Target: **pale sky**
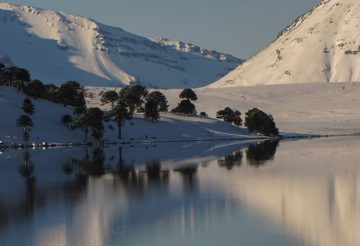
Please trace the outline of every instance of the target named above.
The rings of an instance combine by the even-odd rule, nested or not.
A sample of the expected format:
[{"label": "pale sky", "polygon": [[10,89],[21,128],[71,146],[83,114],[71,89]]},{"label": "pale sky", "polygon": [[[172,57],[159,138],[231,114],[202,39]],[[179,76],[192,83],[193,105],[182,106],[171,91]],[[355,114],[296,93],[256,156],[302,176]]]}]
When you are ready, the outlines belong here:
[{"label": "pale sky", "polygon": [[66,12],[91,18],[105,24],[120,27],[130,32],[147,37],[164,37],[193,43],[202,47],[232,54],[241,58],[247,58],[260,50],[276,38],[279,31],[290,23],[298,16],[315,6],[320,0],[181,0],[76,0],[63,0],[59,1],[49,0],[30,0],[26,1],[18,0],[9,1],[10,3],[31,5],[42,8]]}]

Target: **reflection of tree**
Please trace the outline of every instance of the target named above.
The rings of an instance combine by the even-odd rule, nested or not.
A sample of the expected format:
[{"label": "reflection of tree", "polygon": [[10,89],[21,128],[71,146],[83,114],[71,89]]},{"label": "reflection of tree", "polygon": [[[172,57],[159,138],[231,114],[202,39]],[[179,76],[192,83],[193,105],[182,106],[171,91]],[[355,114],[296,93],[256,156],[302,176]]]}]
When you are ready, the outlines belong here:
[{"label": "reflection of tree", "polygon": [[75,175],[73,179],[69,181],[69,180],[62,183],[57,183],[54,185],[48,185],[44,187],[40,187],[33,176],[26,175],[25,190],[24,194],[18,199],[2,199],[0,196],[0,229],[11,223],[21,224],[26,219],[31,218],[37,210],[45,207],[49,203],[55,202],[58,200],[64,199],[70,203],[70,205],[75,205],[80,199],[86,190],[87,184],[87,177],[80,175]]},{"label": "reflection of tree", "polygon": [[167,181],[169,172],[166,170],[162,170],[160,161],[153,160],[146,163],[146,172],[149,182],[156,182]]},{"label": "reflection of tree", "polygon": [[159,161],[148,161],[146,165],[146,173],[149,180],[153,180],[155,181],[160,179],[161,165]]},{"label": "reflection of tree", "polygon": [[127,167],[126,162],[123,158],[122,151],[122,147],[119,147],[118,151],[119,155],[119,159],[117,167],[115,172],[119,175],[124,179],[129,179],[132,174],[133,176],[135,171],[133,166],[128,166]]},{"label": "reflection of tree", "polygon": [[240,166],[242,165],[242,161],[243,155],[241,151],[238,151],[224,157],[224,159],[218,161],[219,166],[227,168],[229,170],[230,170],[235,166]]},{"label": "reflection of tree", "polygon": [[279,140],[268,140],[270,141],[265,141],[258,144],[252,145],[250,145],[246,151],[246,155],[247,159],[249,165],[258,166],[265,164],[268,161],[273,160],[274,157],[278,146],[279,144]]},{"label": "reflection of tree", "polygon": [[31,156],[29,152],[25,150],[23,160],[23,166],[22,164],[19,168],[19,173],[25,178],[33,178],[34,165],[33,164],[31,160]]},{"label": "reflection of tree", "polygon": [[187,165],[189,166],[178,167],[180,168],[175,168],[174,171],[180,173],[183,178],[184,185],[187,190],[193,190],[195,186],[196,188],[197,182],[197,174],[198,166],[196,165]]},{"label": "reflection of tree", "polygon": [[87,154],[85,159],[78,161],[78,165],[79,169],[80,172],[85,175],[98,177],[104,174],[104,164],[105,158],[103,150],[104,149],[98,148],[93,151],[91,158],[90,158]]},{"label": "reflection of tree", "polygon": [[70,160],[63,164],[63,172],[68,175],[72,174],[74,171],[74,165],[72,164],[76,163],[76,159],[71,159],[73,160]]}]

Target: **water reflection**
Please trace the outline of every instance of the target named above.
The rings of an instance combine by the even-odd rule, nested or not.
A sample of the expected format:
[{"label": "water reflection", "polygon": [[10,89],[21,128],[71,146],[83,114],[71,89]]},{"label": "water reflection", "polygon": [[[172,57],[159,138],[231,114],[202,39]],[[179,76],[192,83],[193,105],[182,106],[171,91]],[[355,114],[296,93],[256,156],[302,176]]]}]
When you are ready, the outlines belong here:
[{"label": "water reflection", "polygon": [[275,154],[279,144],[279,140],[270,140],[268,141],[260,142],[260,143],[253,145],[251,145],[247,148],[246,153],[246,157],[249,165],[251,165],[257,167],[263,165],[267,162],[274,159]]},{"label": "water reflection", "polygon": [[[115,191],[120,185],[122,191],[129,197],[144,197],[151,191],[162,192],[167,191],[170,184],[171,169],[180,178],[184,188],[184,192],[188,194],[198,191],[198,170],[200,165],[206,162],[186,164],[173,168],[162,168],[161,161],[157,160],[149,160],[144,163],[144,168],[135,168],[133,161],[126,160],[126,154],[123,148],[119,147],[117,151],[118,158],[114,165],[105,162],[116,160],[114,152],[111,153],[111,157],[107,160],[104,149],[98,148],[91,150],[85,147],[80,157],[70,157],[66,160],[61,162],[61,172],[64,176],[61,181],[52,184],[39,186],[35,177],[35,170],[36,163],[32,162],[31,153],[27,150],[22,153],[22,165],[18,167],[20,175],[25,178],[24,191],[23,199],[16,199],[9,202],[2,202],[0,193],[0,229],[5,226],[10,222],[21,221],[19,218],[25,219],[32,216],[36,209],[44,208],[48,204],[60,199],[74,206],[81,202],[86,193],[89,188],[89,178],[100,178],[106,175],[112,177]],[[241,166],[243,157],[243,150],[233,151],[222,159],[218,160],[219,166],[231,169],[235,166]],[[250,153],[270,153],[275,154],[274,143],[270,143],[258,144],[250,147],[252,151],[247,150],[247,157],[253,160],[260,157],[253,158]],[[40,169],[38,181],[42,181],[42,174]],[[264,149],[271,147],[270,151]],[[268,155],[261,161],[265,161]],[[208,148],[212,148],[211,144]],[[261,149],[256,151],[253,149]]]},{"label": "water reflection", "polygon": [[191,164],[193,165],[188,165],[177,168],[174,169],[174,171],[180,174],[182,178],[184,187],[185,187],[185,191],[190,193],[195,191],[198,184],[197,181],[197,176],[198,166],[195,164]]},{"label": "water reflection", "polygon": [[34,178],[33,175],[34,170],[34,166],[31,160],[31,157],[29,152],[28,151],[24,151],[23,156],[23,163],[19,168],[19,173],[25,178]]},{"label": "water reflection", "polygon": [[220,167],[224,167],[229,170],[233,169],[233,167],[237,166],[241,166],[242,164],[243,155],[242,150],[240,150],[228,155],[224,157],[226,158],[218,160],[218,163]]},{"label": "water reflection", "polygon": [[[109,149],[84,149],[79,152],[71,149],[54,153],[48,152],[25,152],[0,161],[0,245],[51,245],[54,240],[61,245],[226,245],[236,242],[242,245],[360,245],[360,236],[356,233],[360,228],[360,209],[358,199],[360,166],[358,166],[360,141],[351,141],[335,142],[324,147],[324,142],[318,140],[281,144],[277,141],[269,141],[247,146],[207,145],[208,156],[180,157],[174,161],[174,156],[163,158],[170,153],[163,148],[151,147],[147,151],[124,147]],[[210,150],[217,150],[225,146],[229,150],[217,155]],[[151,157],[136,163],[134,156],[141,158],[144,153]],[[194,146],[188,145],[184,149],[189,150]],[[201,164],[210,163],[206,168]]]},{"label": "water reflection", "polygon": [[231,170],[235,167],[239,167],[242,165],[243,157],[243,152],[247,153],[246,154],[246,158],[247,162],[250,166],[258,167],[265,164],[265,163],[274,159],[279,144],[279,140],[267,140],[269,141],[264,141],[254,144],[250,144],[244,152],[242,149],[231,153],[231,154],[227,155],[222,159],[218,159],[218,165],[227,169]]},{"label": "water reflection", "polygon": [[105,173],[104,169],[104,165],[105,157],[103,149],[99,148],[96,148],[92,153],[91,157],[87,154],[87,150],[86,150],[84,159],[76,161],[80,172],[84,175],[95,177],[97,177],[101,176]]}]

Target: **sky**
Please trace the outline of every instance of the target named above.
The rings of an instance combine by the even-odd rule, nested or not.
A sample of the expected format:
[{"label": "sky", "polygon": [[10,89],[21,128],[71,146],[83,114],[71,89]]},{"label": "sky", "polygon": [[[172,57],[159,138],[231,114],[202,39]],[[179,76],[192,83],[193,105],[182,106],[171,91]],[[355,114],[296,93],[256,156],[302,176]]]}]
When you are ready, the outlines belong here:
[{"label": "sky", "polygon": [[9,3],[30,5],[37,7],[65,12],[88,17],[105,24],[120,27],[130,32],[147,37],[163,37],[192,43],[202,47],[228,53],[246,59],[262,49],[276,38],[277,34],[297,17],[315,6],[321,0],[180,0],[64,0],[60,1],[38,0],[8,0]]}]

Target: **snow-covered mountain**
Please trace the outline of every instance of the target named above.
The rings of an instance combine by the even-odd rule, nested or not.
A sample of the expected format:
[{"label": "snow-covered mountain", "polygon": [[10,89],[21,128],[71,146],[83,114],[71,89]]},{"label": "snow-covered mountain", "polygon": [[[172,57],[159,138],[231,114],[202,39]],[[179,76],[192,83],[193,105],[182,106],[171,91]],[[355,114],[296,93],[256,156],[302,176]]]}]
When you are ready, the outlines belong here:
[{"label": "snow-covered mountain", "polygon": [[220,78],[240,64],[242,60],[232,56],[201,48],[191,44],[163,39],[150,39],[135,35],[118,28],[107,26],[90,19],[59,12],[49,11],[27,6],[19,6],[6,3],[0,3],[0,57],[5,57],[6,61],[27,69],[37,78],[45,82],[58,84],[68,80],[76,80],[84,85],[103,86],[119,86],[128,84],[133,81],[139,82],[146,86],[168,88],[200,87],[208,84]]},{"label": "snow-covered mountain", "polygon": [[223,78],[209,86],[211,87],[231,87],[264,84],[280,84],[314,82],[331,82],[360,81],[360,0],[323,0],[312,10],[300,17],[293,23],[284,29],[279,35],[278,39],[256,55]]}]

